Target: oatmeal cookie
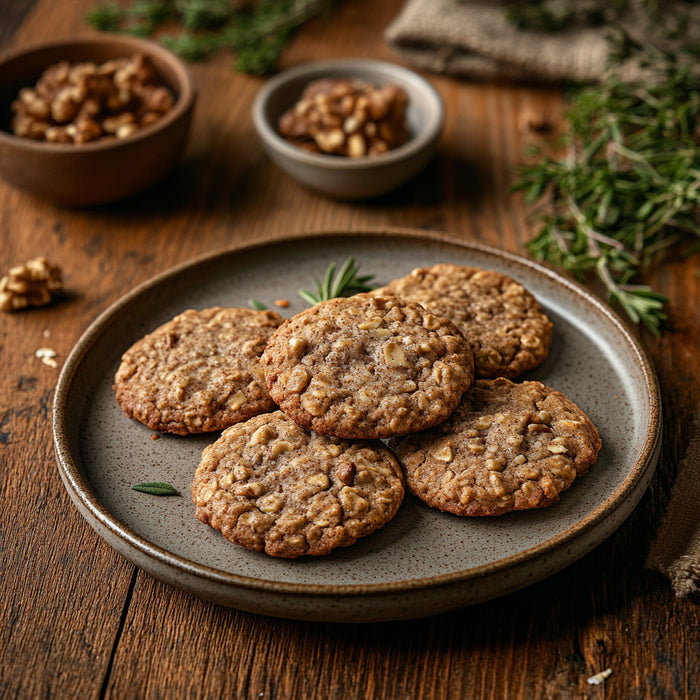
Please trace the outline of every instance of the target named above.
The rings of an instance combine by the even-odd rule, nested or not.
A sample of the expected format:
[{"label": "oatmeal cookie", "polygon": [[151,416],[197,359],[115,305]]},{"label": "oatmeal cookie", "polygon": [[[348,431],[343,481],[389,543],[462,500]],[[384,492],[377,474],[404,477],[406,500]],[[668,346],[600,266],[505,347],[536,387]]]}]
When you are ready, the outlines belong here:
[{"label": "oatmeal cookie", "polygon": [[268,339],[285,319],[274,311],[256,311],[251,309],[215,307],[200,311],[187,310],[132,345],[123,356],[114,381],[115,397],[127,416],[138,420],[154,430],[184,435],[219,430],[263,412],[276,408],[268,393],[259,359]]},{"label": "oatmeal cookie", "polygon": [[283,411],[299,424],[322,434],[345,438],[384,438],[424,429],[441,422],[452,412],[473,379],[473,359],[469,344],[451,321],[436,316],[418,303],[394,297],[382,297],[360,294],[349,298],[330,299],[302,312],[285,322],[272,336],[261,358],[270,394]]},{"label": "oatmeal cookie", "polygon": [[539,365],[546,359],[551,341],[552,325],[535,298],[519,283],[499,272],[449,264],[438,264],[428,268],[417,268],[408,275],[371,292],[380,295],[392,294],[419,302],[433,313],[452,320],[468,339],[473,350],[476,376],[487,378],[502,376],[512,378]]},{"label": "oatmeal cookie", "polygon": [[325,555],[335,548],[348,546],[386,524],[397,512],[404,496],[403,475],[392,453],[378,441],[351,442],[308,433],[279,410],[227,428],[215,443],[205,448],[192,485],[192,493],[198,519],[218,530],[229,540],[245,547],[279,557],[292,558],[304,555]]},{"label": "oatmeal cookie", "polygon": [[459,515],[472,516],[498,515],[506,512],[547,506],[558,500],[560,493],[569,487],[576,477],[584,475],[596,460],[601,444],[598,431],[591,421],[574,403],[561,393],[534,381],[514,383],[504,377],[491,380],[477,380],[448,420],[429,431],[392,440],[390,444],[405,472],[408,489],[431,506]]}]

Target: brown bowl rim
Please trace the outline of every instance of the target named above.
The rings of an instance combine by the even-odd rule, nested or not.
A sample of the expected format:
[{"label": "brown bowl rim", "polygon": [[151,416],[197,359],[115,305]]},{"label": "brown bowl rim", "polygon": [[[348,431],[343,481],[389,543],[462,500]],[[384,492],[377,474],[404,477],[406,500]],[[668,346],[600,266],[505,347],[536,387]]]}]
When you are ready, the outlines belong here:
[{"label": "brown bowl rim", "polygon": [[136,37],[117,35],[104,36],[98,35],[63,39],[47,42],[43,42],[9,50],[0,54],[0,76],[4,65],[9,62],[34,53],[55,50],[65,47],[104,45],[114,44],[138,50],[149,55],[156,55],[171,67],[176,79],[178,95],[173,108],[155,122],[122,139],[97,140],[83,144],[48,143],[14,135],[4,129],[0,129],[0,144],[31,152],[56,153],[83,153],[114,150],[123,146],[147,139],[156,133],[165,130],[193,108],[196,97],[196,91],[190,74],[184,62],[169,50],[153,41]]}]

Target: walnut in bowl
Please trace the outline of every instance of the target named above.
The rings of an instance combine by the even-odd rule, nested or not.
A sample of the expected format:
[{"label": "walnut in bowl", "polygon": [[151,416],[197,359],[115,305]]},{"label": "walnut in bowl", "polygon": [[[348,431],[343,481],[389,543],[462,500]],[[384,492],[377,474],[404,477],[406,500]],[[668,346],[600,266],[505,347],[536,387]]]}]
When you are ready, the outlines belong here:
[{"label": "walnut in bowl", "polygon": [[106,35],[55,42],[13,52],[0,58],[0,175],[11,184],[63,205],[86,206],[119,200],[146,189],[163,177],[179,159],[188,136],[195,100],[195,91],[185,66],[176,56],[153,42],[126,36]]},{"label": "walnut in bowl", "polygon": [[14,135],[52,143],[72,143],[79,145],[102,139],[127,138],[139,130],[156,122],[171,110],[175,101],[171,90],[161,81],[152,61],[141,52],[98,63],[87,61],[72,63],[65,60],[47,67],[35,85],[21,88],[16,99],[11,104],[12,115],[11,127]]},{"label": "walnut in bowl", "polygon": [[[265,149],[276,164],[303,184],[325,195],[348,200],[366,199],[384,194],[404,183],[420,171],[432,157],[444,123],[444,109],[441,99],[429,82],[414,72],[396,65],[376,60],[344,59],[311,63],[288,70],[269,80],[256,96],[253,107],[253,121]],[[386,120],[386,115],[355,119],[364,112],[370,113],[369,105],[358,110],[356,106],[364,91],[382,100],[392,94],[391,103],[405,111],[405,134],[397,133],[399,121],[393,118]],[[325,107],[317,98],[320,85],[327,95]],[[353,105],[346,115],[341,104],[346,97]],[[318,130],[306,123],[319,118]],[[336,100],[333,89],[347,93]],[[327,110],[326,117],[313,112]],[[386,130],[383,137],[378,133],[382,128]]]},{"label": "walnut in bowl", "polygon": [[353,157],[376,156],[403,145],[411,138],[405,115],[409,97],[404,89],[394,84],[378,86],[358,79],[338,78],[324,78],[310,83],[304,90],[300,99],[279,118],[278,127],[280,134],[291,143],[311,152]]}]

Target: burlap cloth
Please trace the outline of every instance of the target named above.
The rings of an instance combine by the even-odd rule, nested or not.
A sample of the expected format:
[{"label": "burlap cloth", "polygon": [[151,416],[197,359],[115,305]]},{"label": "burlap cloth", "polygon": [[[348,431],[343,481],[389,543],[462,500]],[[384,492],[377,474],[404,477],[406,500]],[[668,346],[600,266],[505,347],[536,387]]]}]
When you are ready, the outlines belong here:
[{"label": "burlap cloth", "polygon": [[679,465],[679,472],[673,488],[667,512],[652,544],[647,561],[647,567],[658,570],[670,577],[676,596],[685,597],[700,592],[700,412],[696,417],[686,455]]},{"label": "burlap cloth", "polygon": [[[472,78],[517,81],[525,80],[541,82],[594,81],[602,76],[610,50],[610,44],[606,37],[610,27],[575,27],[562,32],[548,33],[514,28],[506,16],[508,2],[483,0],[408,0],[400,13],[385,30],[385,38],[404,60],[422,69]],[[649,20],[640,8],[625,14],[620,24],[635,40],[644,41],[650,30]],[[643,72],[634,61],[628,61],[620,68],[619,75],[629,79],[644,76]],[[700,28],[700,6],[690,8],[692,34],[697,35]]]}]

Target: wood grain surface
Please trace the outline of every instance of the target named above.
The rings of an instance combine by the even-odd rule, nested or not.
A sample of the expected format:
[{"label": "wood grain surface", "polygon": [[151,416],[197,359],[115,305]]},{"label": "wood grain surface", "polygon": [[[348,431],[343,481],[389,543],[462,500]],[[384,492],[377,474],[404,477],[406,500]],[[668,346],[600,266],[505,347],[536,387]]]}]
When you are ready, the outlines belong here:
[{"label": "wood grain surface", "polygon": [[[494,601],[430,619],[371,625],[301,623],[257,616],[209,604],[161,583],[133,566],[105,544],[74,509],[58,476],[52,447],[51,400],[58,373],[33,355],[42,345],[55,349],[61,362],[94,318],[123,294],[155,274],[198,255],[293,232],[392,226],[432,229],[522,253],[530,234],[523,205],[507,191],[525,144],[543,138],[522,128],[528,113],[559,123],[564,103],[558,90],[429,77],[446,102],[447,122],[436,159],[415,180],[390,195],[368,203],[340,203],[311,194],[278,170],[265,156],[252,128],[249,107],[264,79],[234,73],[229,55],[190,67],[200,95],[191,141],[182,164],[153,190],[122,203],[85,210],[61,209],[0,182],[0,271],[42,254],[63,268],[68,297],[53,307],[0,316],[0,412],[1,514],[0,695],[4,698],[435,698],[700,698],[700,611],[697,600],[676,600],[665,577],[645,569],[645,556],[663,514],[700,396],[700,335],[698,259],[674,260],[650,274],[648,280],[671,298],[670,314],[674,329],[660,337],[640,336],[659,373],[664,405],[663,456],[650,488],[635,512],[612,537],[585,558],[543,582]],[[284,67],[321,57],[364,56],[397,61],[381,34],[401,5],[401,0],[345,1],[329,18],[317,19],[300,32],[284,55]],[[91,32],[82,19],[93,0],[4,0],[0,8],[0,40],[5,48]],[[609,667],[613,673],[601,685],[589,685],[587,678]]]}]

